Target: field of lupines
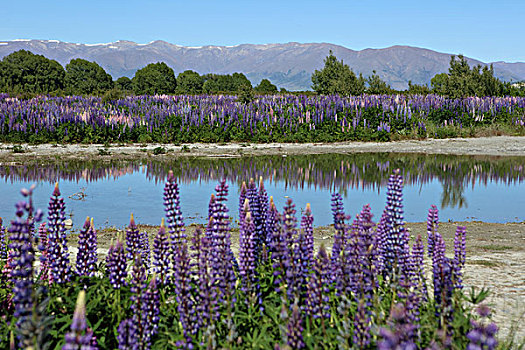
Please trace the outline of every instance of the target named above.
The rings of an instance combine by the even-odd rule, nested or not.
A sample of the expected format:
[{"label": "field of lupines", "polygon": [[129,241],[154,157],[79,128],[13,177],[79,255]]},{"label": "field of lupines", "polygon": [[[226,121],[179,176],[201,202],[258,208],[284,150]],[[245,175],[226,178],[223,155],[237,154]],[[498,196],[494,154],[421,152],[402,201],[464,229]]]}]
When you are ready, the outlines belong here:
[{"label": "field of lupines", "polygon": [[124,237],[116,237],[105,259],[98,258],[97,231],[88,217],[78,237],[78,251],[74,265],[70,260],[66,238],[64,203],[57,184],[49,202],[46,224],[42,222],[43,212],[32,207],[32,188],[21,191],[26,200],[16,203],[16,216],[7,229],[0,230],[2,276],[0,290],[2,315],[0,319],[0,347],[5,348],[119,349],[218,348],[303,349],[495,349],[497,327],[488,321],[490,310],[482,304],[486,291],[465,291],[462,284],[462,268],[465,263],[465,227],[457,227],[453,254],[445,255],[445,244],[440,233],[437,207],[429,208],[427,235],[412,237],[404,226],[402,189],[404,181],[397,170],[389,178],[385,210],[378,222],[374,222],[368,205],[353,219],[345,214],[340,194],[333,194],[334,241],[330,252],[321,246],[316,252],[313,243],[313,215],[309,206],[305,208],[299,224],[291,198],[280,213],[260,182],[259,186],[252,180],[241,188],[239,203],[240,236],[238,253],[233,251],[230,238],[232,219],[225,205],[229,187],[223,179],[209,201],[209,221],[206,227],[197,228],[190,237],[186,233],[179,202],[179,189],[172,172],[168,173],[164,191],[165,217],[153,240],[139,231],[132,216]]},{"label": "field of lupines", "polygon": [[287,95],[260,96],[250,103],[240,103],[235,96],[136,96],[108,102],[96,97],[40,97],[28,100],[20,100],[0,94],[0,141],[41,143],[50,142],[65,143],[146,142],[178,143],[187,142],[326,142],[356,140],[389,140],[393,138],[403,138],[475,136],[477,128],[497,125],[513,133],[525,134],[525,98],[511,97],[470,97],[462,99],[450,99],[435,95],[364,95],[351,97],[327,96],[312,97]]}]

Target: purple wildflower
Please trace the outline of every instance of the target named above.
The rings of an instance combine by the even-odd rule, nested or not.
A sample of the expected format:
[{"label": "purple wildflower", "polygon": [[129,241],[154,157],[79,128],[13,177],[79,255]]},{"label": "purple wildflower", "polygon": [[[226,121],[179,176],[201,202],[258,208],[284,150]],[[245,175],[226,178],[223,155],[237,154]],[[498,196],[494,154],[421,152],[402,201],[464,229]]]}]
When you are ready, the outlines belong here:
[{"label": "purple wildflower", "polygon": [[[218,318],[217,311],[217,301],[215,288],[212,287],[211,264],[211,242],[209,238],[202,234],[201,228],[197,227],[192,238],[192,261],[194,261],[194,267],[198,285],[196,299],[197,322],[199,328],[204,329],[208,328],[212,323],[212,321]],[[209,334],[210,339],[215,334]],[[206,340],[213,343],[213,339]]]},{"label": "purple wildflower", "polygon": [[410,322],[407,316],[406,309],[402,304],[398,303],[392,307],[390,317],[388,322],[389,328],[384,327],[380,328],[379,333],[381,340],[378,341],[377,348],[380,350],[396,350],[400,349],[411,350],[416,350],[418,346],[413,342],[415,327],[415,325]]},{"label": "purple wildflower", "polygon": [[[466,349],[469,350],[493,350],[497,348],[498,342],[496,338],[498,327],[494,323],[486,324],[473,320],[471,321],[472,329],[468,332],[467,337],[470,341]],[[485,305],[480,305],[476,310],[479,315],[483,318],[487,318],[490,314],[490,309]]]},{"label": "purple wildflower", "polygon": [[305,344],[303,339],[302,332],[303,332],[302,319],[299,307],[295,303],[292,307],[292,312],[290,317],[288,320],[286,337],[286,341],[288,345],[292,349],[300,349],[305,348]]},{"label": "purple wildflower", "polygon": [[239,272],[243,282],[243,290],[248,291],[253,287],[252,285],[255,272],[255,246],[256,242],[255,231],[255,226],[251,214],[248,199],[246,199],[243,213],[244,219],[241,225],[239,240]]},{"label": "purple wildflower", "polygon": [[392,277],[403,275],[407,275],[406,267],[405,263],[409,256],[407,256],[406,245],[408,238],[404,225],[403,204],[402,192],[403,188],[403,179],[398,169],[389,177],[387,192],[386,219],[385,232],[386,234],[383,253],[386,273]]},{"label": "purple wildflower", "polygon": [[341,253],[345,244],[345,233],[346,229],[344,209],[341,195],[338,193],[334,193],[332,196],[332,210],[334,221],[334,226],[335,232],[333,244],[332,248],[331,263],[332,280],[337,281],[342,272],[341,271],[341,262],[340,264],[341,257]]},{"label": "purple wildflower", "polygon": [[0,216],[0,260],[8,259],[7,258],[7,253],[8,249],[7,244],[6,229],[3,225],[3,220]]},{"label": "purple wildflower", "polygon": [[164,203],[168,227],[172,246],[172,255],[175,250],[174,247],[186,238],[184,231],[184,226],[180,204],[179,185],[175,182],[175,178],[173,173],[170,169],[164,189]]},{"label": "purple wildflower", "polygon": [[142,250],[141,243],[141,235],[139,230],[135,222],[133,214],[131,213],[129,226],[126,229],[126,243],[127,259],[132,261],[137,254],[141,254]]},{"label": "purple wildflower", "polygon": [[428,254],[429,258],[433,259],[433,254],[435,239],[435,235],[438,231],[439,221],[438,214],[438,210],[436,206],[432,205],[428,212],[427,221],[428,248]]},{"label": "purple wildflower", "polygon": [[303,255],[302,256],[307,263],[308,266],[305,266],[305,269],[309,267],[311,261],[313,261],[314,247],[313,224],[314,219],[312,213],[310,203],[307,203],[305,211],[301,221],[301,228],[305,238],[305,243],[304,247],[301,247],[303,251]]},{"label": "purple wildflower", "polygon": [[463,226],[458,226],[456,230],[454,244],[454,258],[453,263],[455,288],[462,289],[462,270],[465,264],[466,256],[466,228]]},{"label": "purple wildflower", "polygon": [[182,326],[184,338],[186,342],[191,342],[191,338],[197,333],[197,323],[194,316],[195,310],[195,305],[191,291],[191,266],[186,244],[184,243],[178,246],[175,254],[173,282],[174,282],[174,286],[177,291],[176,299],[177,303],[177,309],[179,316],[179,320]]},{"label": "purple wildflower", "polygon": [[109,279],[111,284],[114,289],[119,289],[126,284],[125,279],[127,276],[127,259],[122,242],[118,238],[115,244],[111,243],[106,259],[106,263],[107,269],[106,269],[109,273]]},{"label": "purple wildflower", "polygon": [[436,315],[441,318],[439,320],[441,329],[446,329],[446,324],[452,321],[453,310],[452,307],[452,299],[454,287],[453,280],[453,275],[454,273],[452,263],[449,258],[445,257],[445,252],[446,248],[442,236],[438,233],[436,233],[434,242],[433,271],[434,297],[436,308]]},{"label": "purple wildflower", "polygon": [[43,281],[47,281],[48,283],[52,283],[52,276],[50,272],[49,251],[49,245],[48,240],[46,223],[44,222],[40,224],[38,231],[39,241],[38,249],[41,251],[40,262],[40,279]]},{"label": "purple wildflower", "polygon": [[57,182],[49,203],[48,210],[48,233],[49,255],[51,271],[53,282],[61,284],[69,281],[70,277],[69,253],[68,250],[65,223],[65,208],[64,199],[60,197],[60,192]]},{"label": "purple wildflower", "polygon": [[[19,342],[19,347],[24,348],[34,346],[34,334],[29,334],[23,331],[23,327],[32,330],[33,302],[33,275],[34,271],[33,264],[35,257],[33,245],[33,230],[35,222],[41,221],[42,213],[39,211],[33,216],[32,192],[33,186],[28,190],[24,188],[21,192],[25,197],[29,197],[27,202],[21,201],[16,204],[16,219],[12,221],[9,229],[10,237],[10,257],[12,260],[10,263],[10,276],[13,283],[12,294],[12,299],[15,309],[14,315],[17,320],[16,325]],[[26,218],[23,217],[27,214]]]},{"label": "purple wildflower", "polygon": [[83,227],[79,234],[78,241],[78,249],[77,258],[76,271],[79,276],[85,276],[90,277],[94,275],[98,258],[97,255],[97,240],[96,231],[93,225],[93,220],[87,217]]},{"label": "purple wildflower", "polygon": [[277,234],[280,229],[279,226],[279,213],[276,207],[272,195],[269,200],[269,208],[266,217],[266,221],[265,225],[267,230],[267,234],[266,243],[269,253],[271,253],[274,245],[275,245],[274,238],[280,236]]},{"label": "purple wildflower", "polygon": [[267,240],[273,229],[273,226],[269,227],[267,226],[268,222],[268,216],[270,207],[268,194],[264,186],[262,177],[260,177],[259,190],[258,196],[259,196],[260,211],[261,219],[263,227],[263,231],[261,234],[261,244],[266,244]]},{"label": "purple wildflower", "polygon": [[119,345],[118,350],[135,350],[139,346],[138,341],[138,337],[132,319],[125,319],[118,325],[117,340]]},{"label": "purple wildflower", "polygon": [[146,290],[142,292],[141,297],[141,302],[142,314],[141,316],[144,327],[144,341],[146,348],[151,348],[151,340],[154,335],[158,333],[158,328],[160,309],[160,298],[155,275],[154,275],[149,284]]},{"label": "purple wildflower", "polygon": [[366,303],[363,299],[358,302],[357,312],[354,319],[354,325],[353,344],[357,347],[355,348],[363,349],[367,348],[370,343],[371,335],[370,329],[371,323],[371,319],[367,307]]},{"label": "purple wildflower", "polygon": [[81,290],[78,296],[75,310],[71,326],[71,331],[65,335],[65,343],[62,349],[65,350],[95,350],[99,347],[93,345],[93,332],[87,328],[86,322],[85,291]]},{"label": "purple wildflower", "polygon": [[170,245],[169,238],[166,232],[164,218],[163,218],[158,232],[154,239],[153,244],[153,270],[158,276],[159,283],[163,284],[166,283],[170,268]]},{"label": "purple wildflower", "polygon": [[[246,199],[247,189],[246,183],[243,181],[240,189],[239,196],[239,221],[241,224],[244,220],[244,217],[246,213],[244,209]],[[213,195],[212,200],[215,199]]]},{"label": "purple wildflower", "polygon": [[143,263],[148,271],[150,264],[150,258],[151,254],[149,240],[148,232],[147,231],[143,231],[140,235],[140,248],[141,246],[140,252]]},{"label": "purple wildflower", "polygon": [[307,289],[306,304],[305,310],[307,315],[314,318],[321,318],[330,319],[330,313],[329,297],[330,289],[330,261],[323,245],[319,249],[317,256],[313,265],[312,273],[309,277]]}]

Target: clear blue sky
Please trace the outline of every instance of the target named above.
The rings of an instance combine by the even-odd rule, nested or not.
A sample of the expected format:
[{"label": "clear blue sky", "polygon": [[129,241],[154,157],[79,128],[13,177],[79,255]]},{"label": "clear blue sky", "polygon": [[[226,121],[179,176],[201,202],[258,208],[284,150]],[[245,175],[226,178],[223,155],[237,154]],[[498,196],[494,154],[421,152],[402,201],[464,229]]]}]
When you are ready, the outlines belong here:
[{"label": "clear blue sky", "polygon": [[525,61],[525,0],[476,1],[466,0],[453,0],[385,1],[381,0],[311,1],[307,0],[225,1],[216,0],[154,1],[69,0],[65,1],[43,0],[20,1],[6,0],[0,7],[0,40],[25,39],[55,39],[68,42],[89,43],[101,43],[125,40],[146,43],[155,40],[162,40],[185,46],[218,45],[235,45],[244,43],[329,42],[353,49],[380,48],[396,45],[411,45],[448,53],[459,53],[485,61]]}]

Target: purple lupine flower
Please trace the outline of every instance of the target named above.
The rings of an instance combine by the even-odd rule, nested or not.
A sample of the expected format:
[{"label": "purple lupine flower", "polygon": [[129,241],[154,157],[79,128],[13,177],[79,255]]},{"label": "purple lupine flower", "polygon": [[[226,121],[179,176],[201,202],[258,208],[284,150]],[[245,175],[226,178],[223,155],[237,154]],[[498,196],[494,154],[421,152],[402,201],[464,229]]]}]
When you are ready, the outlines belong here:
[{"label": "purple lupine flower", "polygon": [[307,268],[312,260],[313,262],[314,247],[313,224],[314,219],[312,213],[310,203],[307,203],[305,211],[301,221],[301,228],[305,238],[305,244],[302,248],[302,254],[303,252],[302,258],[308,262],[308,266],[304,266]]},{"label": "purple lupine flower", "polygon": [[438,231],[439,222],[438,211],[437,207],[434,205],[432,205],[428,212],[427,221],[428,248],[428,254],[429,258],[433,259],[433,254],[435,239],[435,235]]},{"label": "purple lupine flower", "polygon": [[38,231],[39,242],[38,247],[41,253],[40,260],[40,279],[43,281],[47,281],[48,283],[52,283],[52,276],[50,272],[49,253],[49,247],[48,240],[46,223],[44,222],[40,224]]},{"label": "purple lupine flower", "polygon": [[453,313],[452,299],[454,287],[453,278],[454,273],[452,263],[445,255],[446,246],[442,237],[439,233],[435,233],[435,238],[433,255],[433,275],[434,295],[434,299],[436,307],[436,315],[439,319],[441,329],[446,328],[446,322],[451,322]]},{"label": "purple lupine flower", "polygon": [[[245,203],[247,191],[246,181],[243,181],[240,189],[239,196],[239,221],[241,224],[244,220],[244,217],[246,213],[244,210]],[[215,199],[213,195],[212,200]]]},{"label": "purple lupine flower", "polygon": [[[212,323],[212,321],[218,319],[217,308],[217,303],[216,292],[212,285],[211,266],[211,241],[207,236],[202,234],[201,228],[197,227],[192,238],[192,259],[198,285],[196,299],[197,322],[200,329],[207,329]],[[215,334],[209,331],[208,338],[206,342],[210,344],[214,343],[214,338]]]},{"label": "purple lupine flower", "polygon": [[215,194],[212,193],[211,196],[208,207],[208,221],[210,220],[214,212],[214,211],[216,204]]},{"label": "purple lupine flower", "polygon": [[6,229],[3,225],[3,220],[0,216],[0,260],[8,259],[7,258],[7,253],[8,249],[7,244]]},{"label": "purple lupine flower", "polygon": [[332,280],[337,281],[342,272],[340,264],[341,253],[345,244],[345,234],[346,228],[345,219],[346,219],[343,206],[342,197],[339,193],[333,193],[331,201],[332,211],[334,222],[334,227],[335,231],[333,244],[332,248],[331,263]]},{"label": "purple lupine flower", "polygon": [[276,237],[279,237],[278,232],[280,230],[279,223],[279,213],[277,209],[273,200],[273,196],[271,196],[269,200],[269,208],[266,217],[266,224],[265,224],[267,231],[267,238],[266,243],[269,253],[272,253],[272,249],[275,244],[272,240]]},{"label": "purple lupine flower", "polygon": [[144,326],[144,341],[146,349],[151,347],[151,340],[154,335],[158,333],[158,328],[160,309],[160,298],[155,275],[154,275],[149,284],[146,290],[141,294],[142,315],[141,315]]},{"label": "purple lupine flower", "polygon": [[[273,264],[274,283],[276,287],[276,292],[286,291],[287,278],[287,274],[291,265],[291,248],[289,242],[287,242],[282,226],[279,224],[273,231],[271,243],[271,256]],[[278,224],[282,222],[282,217],[276,210],[274,216],[275,214]]]},{"label": "purple lupine flower", "polygon": [[377,225],[376,234],[377,257],[376,264],[377,273],[379,274],[383,272],[385,264],[385,257],[384,259],[386,248],[386,229],[387,215],[386,211],[384,211]]},{"label": "purple lupine flower", "polygon": [[466,228],[463,226],[457,226],[454,243],[454,258],[453,262],[454,278],[455,288],[462,289],[462,270],[465,264],[466,258]]},{"label": "purple lupine flower", "polygon": [[122,242],[118,238],[115,244],[111,243],[108,253],[106,257],[106,269],[109,273],[109,277],[110,283],[114,289],[119,289],[126,284],[125,279],[127,276],[127,259]]},{"label": "purple lupine flower", "polygon": [[211,229],[212,261],[212,274],[214,282],[218,287],[217,291],[219,300],[222,301],[228,300],[231,304],[235,300],[233,298],[235,287],[236,279],[233,268],[236,263],[231,247],[230,230],[230,219],[228,215],[228,209],[225,203],[228,193],[228,186],[225,180],[221,180],[218,186],[216,186],[216,201],[210,221],[209,225]]},{"label": "purple lupine flower", "polygon": [[144,304],[143,296],[147,287],[147,280],[146,269],[140,253],[137,253],[134,258],[134,264],[132,269],[130,285],[130,290],[132,294],[130,297],[133,326],[136,332],[139,349],[149,349],[146,343],[146,335],[148,332],[148,325],[145,318],[144,310],[146,307]]},{"label": "purple lupine flower", "polygon": [[85,291],[81,290],[79,293],[71,326],[71,331],[65,335],[65,343],[62,348],[62,350],[96,350],[99,348],[93,345],[93,332],[86,325]]},{"label": "purple lupine flower", "polygon": [[350,249],[350,257],[356,268],[352,276],[354,289],[365,301],[367,306],[370,306],[374,287],[377,285],[377,273],[376,269],[377,255],[377,242],[374,230],[375,224],[372,220],[373,216],[370,205],[365,205],[353,224],[353,228],[352,232],[353,238],[348,246]]},{"label": "purple lupine flower", "polygon": [[179,187],[175,180],[174,173],[170,169],[164,189],[164,203],[167,221],[168,230],[170,234],[170,238],[172,246],[172,255],[175,250],[175,246],[177,245],[182,241],[184,241],[186,237],[184,233],[184,226],[182,214],[180,207],[180,202]]},{"label": "purple lupine flower", "polygon": [[267,241],[273,227],[269,228],[267,227],[269,210],[270,209],[269,198],[263,182],[263,178],[260,176],[259,190],[258,197],[259,195],[260,213],[263,227],[263,231],[261,235],[261,240],[262,244],[266,244]]},{"label": "purple lupine flower", "polygon": [[169,238],[166,232],[165,227],[165,223],[164,218],[162,218],[161,225],[157,234],[154,239],[153,244],[153,270],[158,276],[159,283],[163,284],[167,282],[167,277],[169,276],[170,266],[170,245]]},{"label": "purple lupine flower", "polygon": [[400,349],[411,350],[416,350],[417,347],[413,340],[414,337],[415,325],[410,322],[407,316],[406,310],[403,304],[398,303],[392,307],[390,317],[388,322],[389,328],[384,327],[380,328],[379,335],[381,339],[377,344],[377,348],[380,350],[396,350]]},{"label": "purple lupine flower", "polygon": [[420,294],[422,298],[426,301],[428,297],[428,294],[425,276],[424,265],[424,247],[422,242],[422,238],[420,234],[418,234],[415,241],[412,249],[411,262],[413,267],[412,270],[413,271],[412,278],[412,284],[415,288]]},{"label": "purple lupine flower", "polygon": [[174,270],[173,279],[174,287],[177,292],[176,298],[177,304],[177,309],[179,316],[179,320],[182,326],[184,338],[186,343],[191,343],[192,336],[196,335],[197,329],[197,323],[194,317],[195,309],[195,305],[191,291],[191,265],[186,243],[181,243],[175,252]]},{"label": "purple lupine flower", "polygon": [[149,240],[148,232],[147,231],[143,231],[140,235],[140,245],[141,247],[140,252],[143,263],[145,266],[147,271],[149,269],[150,263],[150,258],[151,254]]},{"label": "purple lupine flower", "polygon": [[330,299],[329,297],[331,280],[330,267],[330,261],[323,244],[319,249],[317,256],[313,265],[313,272],[309,277],[307,291],[305,313],[311,317],[316,318],[321,318],[330,319],[330,307],[329,303]]},{"label": "purple lupine flower", "polygon": [[252,284],[256,267],[255,260],[255,246],[256,242],[255,231],[255,226],[253,221],[251,215],[248,199],[246,197],[243,213],[244,220],[242,221],[239,237],[239,272],[243,282],[243,289],[247,292],[253,287]]},{"label": "purple lupine flower", "polygon": [[301,315],[300,310],[297,304],[294,304],[292,308],[292,312],[287,324],[286,341],[288,345],[292,349],[300,349],[305,348],[305,344],[303,338],[302,331],[303,333],[302,319]]},{"label": "purple lupine flower", "polygon": [[250,179],[246,193],[246,198],[249,202],[249,206],[252,218],[253,223],[255,227],[254,232],[255,243],[254,250],[255,260],[259,261],[262,248],[266,237],[262,237],[265,235],[264,228],[264,220],[265,218],[262,213],[260,204],[259,199],[259,192],[255,183],[254,178]]},{"label": "purple lupine flower", "polygon": [[141,243],[141,235],[139,230],[135,222],[133,214],[130,214],[130,223],[126,229],[126,233],[125,237],[126,241],[127,260],[133,260],[137,255],[141,255],[142,251]]},{"label": "purple lupine flower", "polygon": [[386,273],[392,276],[407,276],[407,271],[405,271],[406,264],[405,263],[409,256],[406,256],[406,244],[409,238],[404,226],[403,203],[402,193],[403,187],[403,179],[398,168],[396,169],[389,179],[387,191],[387,204],[385,209],[386,215],[386,239],[383,254]]},{"label": "purple lupine flower", "polygon": [[[467,337],[470,341],[466,349],[469,350],[493,350],[497,348],[498,342],[496,338],[498,327],[494,323],[486,324],[473,320],[471,322],[472,329],[468,332]],[[481,318],[487,318],[490,314],[490,308],[485,305],[480,305],[476,310]]]},{"label": "purple lupine flower", "polygon": [[85,276],[90,277],[94,275],[96,267],[97,257],[97,245],[96,232],[93,226],[93,224],[89,217],[87,217],[78,237],[78,250],[76,264],[76,273],[80,276]]},{"label": "purple lupine flower", "polygon": [[60,197],[60,193],[58,183],[56,183],[48,208],[48,233],[49,255],[51,271],[53,282],[61,284],[68,282],[70,278],[70,271],[71,267],[69,263],[69,254],[68,250],[65,223],[65,208],[64,199]]},{"label": "purple lupine flower", "polygon": [[294,244],[297,240],[297,222],[295,205],[290,198],[288,198],[284,208],[282,217],[283,235],[285,245],[290,257],[288,264],[288,268],[284,271],[285,275],[286,290],[288,299],[291,303],[296,299],[300,299],[303,293],[304,284],[306,276],[302,273],[301,266],[301,253],[299,244]]},{"label": "purple lupine flower", "polygon": [[[32,191],[34,186],[29,189],[22,189],[21,194],[28,198],[27,202],[21,201],[16,204],[16,219],[11,221],[9,244],[10,251],[9,255],[12,260],[9,265],[10,267],[10,276],[13,283],[12,294],[12,300],[15,309],[14,316],[16,319],[17,337],[19,341],[19,347],[23,348],[35,346],[33,338],[34,334],[27,334],[27,332],[23,332],[23,327],[32,330],[33,302],[33,275],[34,271],[33,264],[35,257],[33,245],[33,230],[35,222],[40,222],[42,215],[39,209],[33,217]],[[28,218],[23,218],[26,213]]]},{"label": "purple lupine flower", "polygon": [[371,335],[370,329],[371,323],[371,319],[368,311],[367,306],[365,301],[361,299],[358,303],[357,312],[354,318],[354,326],[353,343],[356,347],[360,349],[364,349],[368,347],[370,343]]},{"label": "purple lupine flower", "polygon": [[117,334],[117,340],[119,345],[118,348],[120,350],[133,350],[137,349],[139,345],[138,336],[135,328],[132,319],[125,319],[119,324]]}]

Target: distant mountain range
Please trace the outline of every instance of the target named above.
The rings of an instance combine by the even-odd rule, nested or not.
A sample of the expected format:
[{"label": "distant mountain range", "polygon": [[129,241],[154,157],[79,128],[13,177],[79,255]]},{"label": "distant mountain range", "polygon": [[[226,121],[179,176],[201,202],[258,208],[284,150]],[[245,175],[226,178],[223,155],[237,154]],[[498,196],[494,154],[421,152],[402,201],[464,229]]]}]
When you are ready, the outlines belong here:
[{"label": "distant mountain range", "polygon": [[[175,70],[176,74],[188,69],[194,70],[201,74],[210,73],[229,74],[235,72],[242,72],[255,84],[266,78],[279,87],[283,87],[289,90],[308,90],[311,86],[311,75],[315,69],[322,69],[324,59],[331,50],[357,73],[361,73],[365,76],[371,75],[373,70],[395,89],[406,89],[409,80],[416,84],[429,84],[432,77],[438,73],[447,72],[451,54],[438,52],[422,48],[406,46],[396,46],[380,49],[367,49],[356,51],[337,45],[326,43],[309,43],[305,44],[292,42],[283,44],[245,44],[233,46],[217,46],[185,47],[162,41],[156,41],[146,44],[124,41],[102,44],[84,44],[70,43],[53,40],[14,40],[0,42],[0,58],[18,50],[24,49],[56,60],[65,66],[72,58],[81,58],[96,62],[115,78],[122,76],[132,77],[136,71],[150,63],[163,61]],[[492,62],[497,77],[505,81],[525,81],[525,63]],[[468,58],[469,65],[491,64]]]}]

